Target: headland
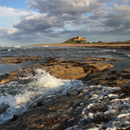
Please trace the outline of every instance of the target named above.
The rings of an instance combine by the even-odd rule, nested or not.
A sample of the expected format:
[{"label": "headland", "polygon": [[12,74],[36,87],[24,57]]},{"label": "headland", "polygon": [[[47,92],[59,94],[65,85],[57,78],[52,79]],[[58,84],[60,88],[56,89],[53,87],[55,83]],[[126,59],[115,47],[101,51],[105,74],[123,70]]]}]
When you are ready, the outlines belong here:
[{"label": "headland", "polygon": [[78,47],[87,47],[102,48],[108,48],[123,49],[130,49],[130,41],[126,41],[122,42],[123,41],[111,42],[104,42],[100,41],[96,42],[89,43],[91,42],[87,42],[87,38],[85,37],[86,38],[81,38],[81,36],[76,36],[78,37],[75,37],[67,39],[67,41],[60,43],[53,43],[43,44],[45,43],[41,44],[35,44],[32,46],[63,46]]}]

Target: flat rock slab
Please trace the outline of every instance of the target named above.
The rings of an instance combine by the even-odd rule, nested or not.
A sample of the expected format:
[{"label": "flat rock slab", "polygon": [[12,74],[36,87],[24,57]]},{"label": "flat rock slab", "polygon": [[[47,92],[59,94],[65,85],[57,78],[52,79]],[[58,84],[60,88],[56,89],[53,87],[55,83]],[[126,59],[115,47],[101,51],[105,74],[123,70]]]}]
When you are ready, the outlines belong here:
[{"label": "flat rock slab", "polygon": [[[49,130],[61,130],[68,129],[66,130],[90,129],[94,128],[101,129],[107,129],[107,126],[110,124],[109,121],[113,122],[117,114],[119,121],[123,121],[121,115],[127,112],[127,108],[129,108],[129,102],[128,98],[130,97],[130,71],[109,71],[109,69],[115,65],[109,63],[105,63],[102,61],[110,61],[112,60],[91,59],[87,59],[82,61],[62,60],[48,59],[47,62],[41,65],[35,65],[31,68],[27,68],[22,70],[15,71],[0,77],[1,79],[1,84],[15,80],[19,80],[19,77],[26,77],[26,74],[31,73],[35,75],[34,69],[39,68],[44,70],[54,76],[58,78],[67,79],[79,79],[83,81],[85,85],[80,88],[80,87],[70,91],[66,94],[58,97],[53,100],[49,100],[45,104],[43,103],[45,99],[40,100],[35,107],[31,106],[32,108],[26,112],[19,116],[14,116],[14,118],[1,125],[0,126],[0,130],[44,130],[42,129]],[[113,109],[116,113],[114,114],[109,113],[109,107],[112,108],[111,105],[113,102]],[[129,124],[123,124],[119,123],[119,128],[123,128],[123,125],[130,129]],[[119,113],[119,109],[121,109],[122,103],[124,105],[122,113]],[[123,118],[125,122],[130,120],[128,116],[127,118]],[[116,100],[119,102],[116,104]],[[107,125],[102,125],[105,123]],[[120,103],[121,105],[117,105]]]},{"label": "flat rock slab", "polygon": [[21,63],[25,61],[37,61],[42,58],[44,57],[41,56],[35,56],[31,57],[14,57],[6,58],[2,59],[2,63],[7,64],[12,63],[17,64]]},{"label": "flat rock slab", "polygon": [[[99,71],[103,71],[110,68],[114,66],[113,64],[100,62],[94,62],[89,60],[91,59],[82,62],[69,60],[60,60],[48,59],[46,63],[42,65],[35,65],[31,68],[33,69],[28,68],[21,70],[23,71],[17,70],[19,71],[11,72],[10,74],[2,76],[0,78],[1,79],[0,84],[1,84],[15,80],[18,80],[18,77],[23,75],[29,72],[33,72],[34,69],[39,67],[43,69],[44,70],[57,78],[66,79],[79,79],[87,76],[88,74]],[[41,57],[26,57],[22,58],[16,57],[18,58],[14,57],[16,58],[7,58],[3,61],[6,63],[20,63],[24,60],[36,60]]]},{"label": "flat rock slab", "polygon": [[61,60],[57,61],[46,63],[42,65],[36,65],[32,67],[35,68],[39,67],[43,69],[44,70],[57,78],[66,79],[78,79],[84,77],[93,72],[106,70],[107,69],[114,67],[114,65],[113,64],[98,62],[93,62],[89,61],[83,62],[74,61],[64,60]]}]

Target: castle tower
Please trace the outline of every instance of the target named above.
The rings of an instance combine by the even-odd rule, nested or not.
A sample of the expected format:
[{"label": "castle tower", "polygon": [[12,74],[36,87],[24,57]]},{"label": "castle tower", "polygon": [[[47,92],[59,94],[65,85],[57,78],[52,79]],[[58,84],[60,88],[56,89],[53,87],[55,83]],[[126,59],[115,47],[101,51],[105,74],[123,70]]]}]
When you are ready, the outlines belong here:
[{"label": "castle tower", "polygon": [[81,36],[77,36],[77,40],[81,40]]}]

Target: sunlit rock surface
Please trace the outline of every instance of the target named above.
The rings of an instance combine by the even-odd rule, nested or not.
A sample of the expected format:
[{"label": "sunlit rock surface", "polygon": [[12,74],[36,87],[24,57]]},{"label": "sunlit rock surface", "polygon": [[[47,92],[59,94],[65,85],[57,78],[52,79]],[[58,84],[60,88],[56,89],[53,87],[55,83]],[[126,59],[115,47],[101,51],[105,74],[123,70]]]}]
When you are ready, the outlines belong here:
[{"label": "sunlit rock surface", "polygon": [[[72,79],[81,80],[82,84],[83,85],[71,82],[72,87],[64,88],[64,90],[60,89],[54,93],[50,95],[37,97],[32,103],[28,105],[29,110],[20,115],[14,115],[11,119],[0,126],[0,130],[23,130],[21,129],[28,130],[65,130],[82,130],[86,129],[91,130],[95,129],[96,130],[103,129],[112,130],[116,129],[120,130],[123,129],[130,130],[130,71],[110,71],[109,69],[113,67],[113,64],[104,62],[105,61],[114,61],[115,59],[93,59],[88,58],[81,61],[76,61],[48,59],[45,64],[39,65],[35,65],[31,68],[16,71],[9,74],[1,77],[1,84],[5,83],[7,84],[14,80],[20,84],[24,82],[30,82],[27,77],[39,77],[40,75],[39,73],[43,74],[43,70],[49,73],[44,81],[49,78],[53,78],[50,75],[57,77],[53,79],[62,84],[62,82],[58,79]],[[34,82],[35,80],[30,85],[37,85],[41,84],[43,79],[40,77],[41,80]],[[10,106],[5,105],[6,109]],[[40,68],[39,72],[36,68]],[[36,90],[39,92],[41,90]],[[3,109],[0,110],[3,111]]]}]

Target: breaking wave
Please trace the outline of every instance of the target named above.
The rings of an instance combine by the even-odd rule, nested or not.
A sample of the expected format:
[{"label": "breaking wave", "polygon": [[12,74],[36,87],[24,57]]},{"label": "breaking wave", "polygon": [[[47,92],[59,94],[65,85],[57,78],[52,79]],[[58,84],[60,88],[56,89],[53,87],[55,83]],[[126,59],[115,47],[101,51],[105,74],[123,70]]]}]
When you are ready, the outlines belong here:
[{"label": "breaking wave", "polygon": [[[75,80],[66,80],[58,79],[48,73],[47,74],[44,70],[38,69],[35,70],[35,72],[38,73],[34,76],[30,74],[26,77],[24,78],[20,78],[20,80],[19,81],[15,81],[8,83],[0,85],[0,124],[4,123],[5,122],[10,119],[12,119],[14,115],[20,115],[31,107],[35,106],[35,105],[40,99],[45,100],[43,99],[47,99],[47,97],[53,95],[54,98],[63,94],[66,94],[69,90],[83,85],[81,81]],[[53,99],[52,97],[51,101]]]}]

